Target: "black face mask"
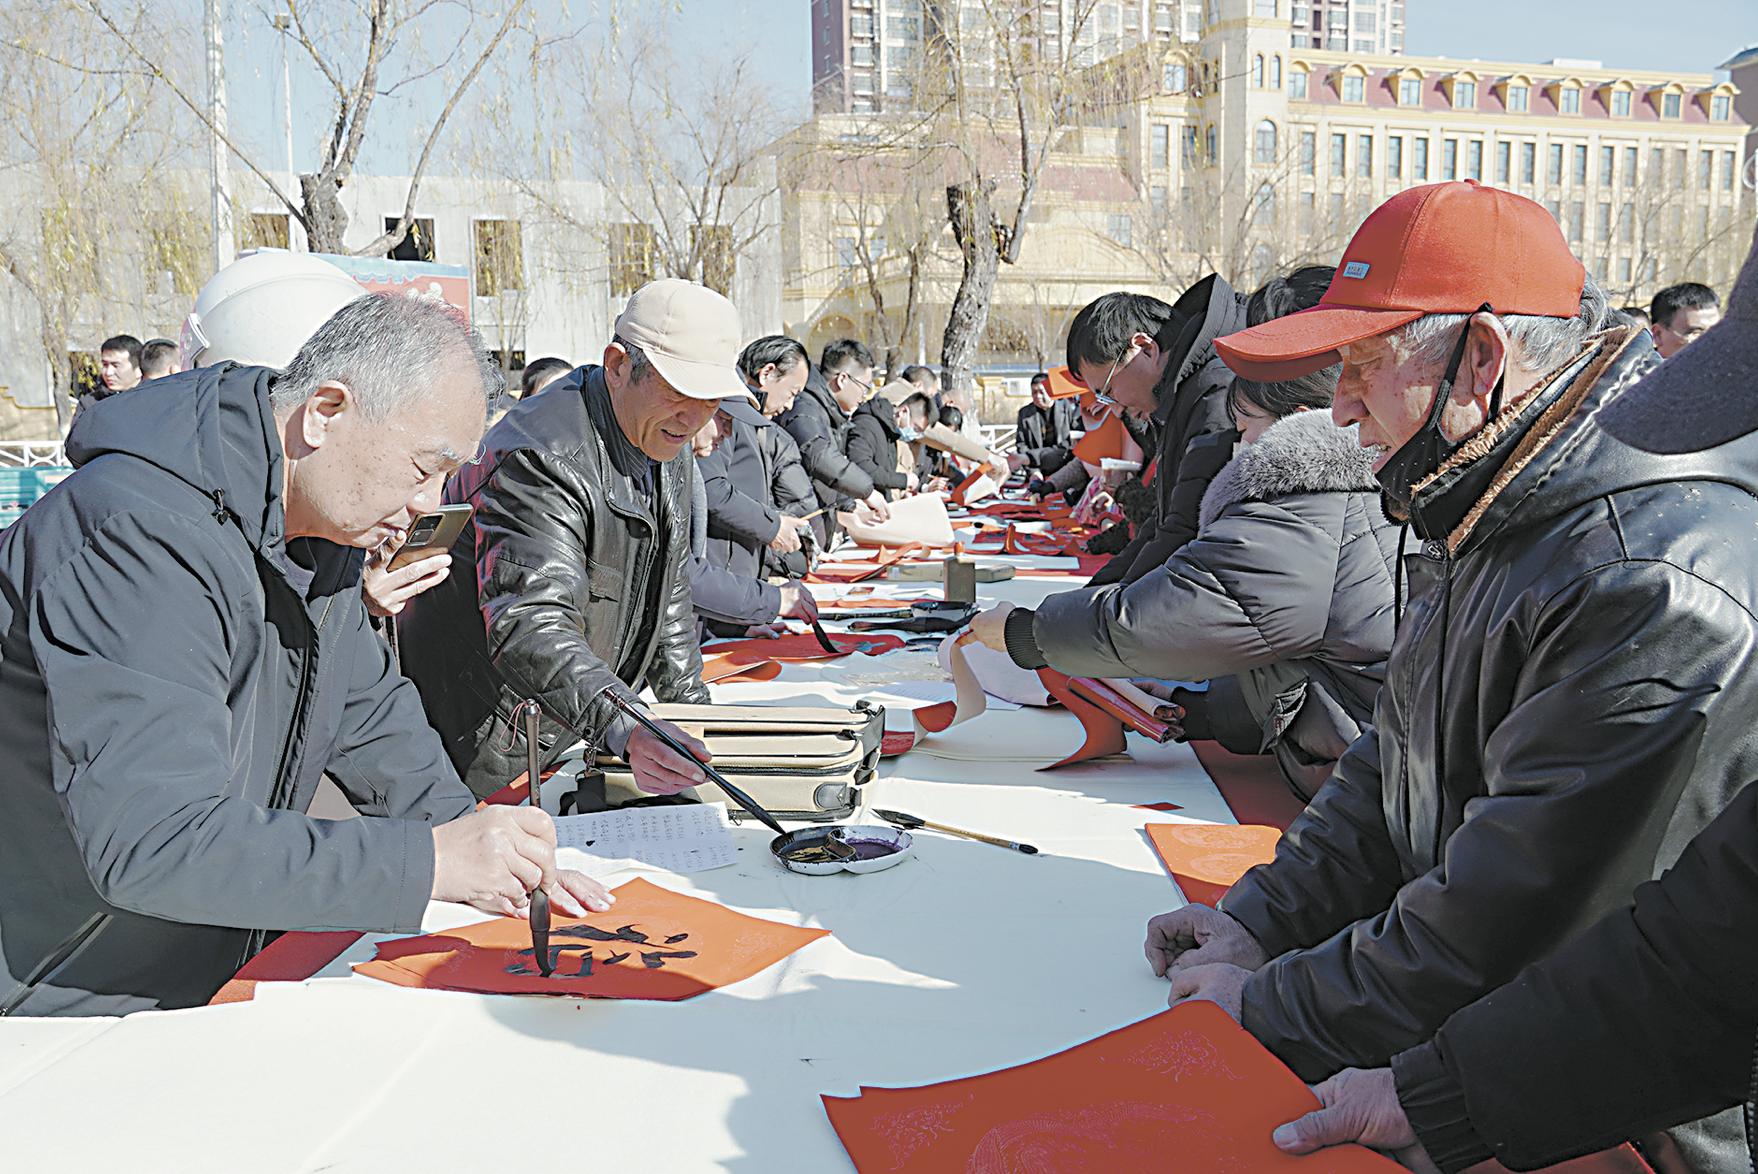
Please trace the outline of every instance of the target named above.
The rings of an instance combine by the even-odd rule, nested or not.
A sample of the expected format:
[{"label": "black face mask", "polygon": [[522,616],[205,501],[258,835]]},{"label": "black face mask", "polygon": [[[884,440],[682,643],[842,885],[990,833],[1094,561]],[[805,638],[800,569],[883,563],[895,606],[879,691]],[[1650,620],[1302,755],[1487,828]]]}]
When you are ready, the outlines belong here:
[{"label": "black face mask", "polygon": [[[1465,441],[1449,442],[1441,431],[1441,420],[1450,397],[1469,337],[1470,322],[1469,317],[1453,350],[1443,379],[1436,391],[1428,418],[1414,436],[1392,454],[1376,475],[1388,503],[1388,513],[1409,517],[1414,486],[1435,472]],[[1505,375],[1494,387],[1488,420],[1493,420],[1500,412]],[[1477,312],[1494,312],[1486,302]]]}]

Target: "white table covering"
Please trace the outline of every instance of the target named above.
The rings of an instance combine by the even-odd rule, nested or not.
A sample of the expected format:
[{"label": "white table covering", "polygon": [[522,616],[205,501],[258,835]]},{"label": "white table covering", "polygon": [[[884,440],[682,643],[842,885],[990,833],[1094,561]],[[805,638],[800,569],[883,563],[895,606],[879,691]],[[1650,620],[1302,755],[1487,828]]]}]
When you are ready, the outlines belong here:
[{"label": "white table covering", "polygon": [[[1140,828],[1148,821],[1234,821],[1188,749],[1130,738],[1132,758],[1039,773],[1017,758],[1030,748],[1058,758],[1079,743],[1078,723],[1066,712],[1029,709],[988,713],[946,735],[954,758],[916,751],[887,763],[867,802],[1038,845],[1038,858],[930,832],[916,832],[915,860],[871,876],[797,877],[772,863],[764,828],[738,828],[739,864],[690,876],[641,871],[656,883],[773,919],[834,931],[750,980],[680,1003],[493,996],[402,989],[352,975],[346,963],[371,957],[370,937],[308,983],[259,984],[254,1002],[106,1020],[0,1020],[0,1145],[6,1169],[221,1172],[474,1171],[545,1164],[643,1171],[835,1171],[852,1169],[820,1107],[818,1093],[926,1083],[1021,1063],[1157,1012],[1167,990],[1140,953],[1145,919],[1181,902]],[[849,682],[884,660],[858,657],[823,665],[790,665],[774,682],[714,687],[726,702],[854,699],[873,686]],[[1068,581],[1021,579],[985,586],[991,596],[1030,604]],[[426,924],[433,931],[477,918],[468,908],[432,905]],[[1131,806],[1163,800],[1183,805],[1169,814]]]}]

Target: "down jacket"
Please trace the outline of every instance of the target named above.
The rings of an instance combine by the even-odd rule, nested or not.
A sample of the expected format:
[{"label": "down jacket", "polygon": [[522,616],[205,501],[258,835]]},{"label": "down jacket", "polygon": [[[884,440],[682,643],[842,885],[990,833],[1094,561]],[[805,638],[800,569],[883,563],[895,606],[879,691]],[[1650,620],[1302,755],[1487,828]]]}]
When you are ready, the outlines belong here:
[{"label": "down jacket", "polygon": [[1309,796],[1369,720],[1393,637],[1393,574],[1397,529],[1383,514],[1368,452],[1357,444],[1355,428],[1338,429],[1325,411],[1306,411],[1279,420],[1221,470],[1201,503],[1199,535],[1159,568],[1133,584],[1084,589],[1051,596],[1035,612],[1015,611],[1007,619],[1008,646],[1019,664],[1086,676],[1145,676],[1176,680],[1203,680],[1239,674],[1227,695],[1237,699],[1256,735],[1251,752],[1274,753],[1300,794]]},{"label": "down jacket", "polygon": [[868,474],[877,489],[884,491],[909,488],[909,476],[899,470],[897,443],[901,435],[894,422],[894,407],[886,398],[877,396],[864,401],[850,416],[847,454],[850,460]]},{"label": "down jacket", "polygon": [[806,386],[797,396],[792,406],[777,419],[796,441],[804,468],[811,478],[820,505],[831,506],[847,498],[862,500],[874,493],[873,479],[848,457],[849,416],[836,401],[822,375],[813,367]]},{"label": "down jacket", "polygon": [[[1405,560],[1410,593],[1369,733],[1358,740],[1280,843],[1274,861],[1249,871],[1220,902],[1272,958],[1244,986],[1243,1025],[1304,1079],[1318,1080],[1346,1066],[1372,1067],[1429,1038],[1449,1016],[1566,944],[1660,873],[1758,770],[1758,445],[1750,438],[1701,453],[1665,457],[1635,451],[1599,430],[1593,415],[1656,362],[1647,333],[1621,327],[1597,336],[1579,357],[1477,434],[1416,489],[1411,522],[1422,548]],[[1686,1159],[1696,1170],[1745,1169],[1743,1150],[1711,1121],[1672,1131]]]},{"label": "down jacket", "polygon": [[689,448],[651,471],[652,490],[645,489],[614,465],[602,431],[617,426],[600,367],[588,365],[519,403],[486,433],[482,459],[458,471],[446,488],[447,503],[470,502],[477,510],[453,547],[455,574],[408,604],[398,620],[404,669],[419,687],[431,720],[472,792],[485,798],[526,770],[523,743],[502,738],[515,706],[533,697],[544,707],[539,743],[546,763],[575,741],[574,730],[619,754],[633,723],[601,695],[606,689],[638,691],[645,680],[661,702],[707,703],[689,588],[690,505],[694,458]]},{"label": "down jacket", "polygon": [[[168,377],[91,405],[68,436],[68,457],[80,468],[0,536],[0,1002],[22,994],[14,984],[65,949],[85,947],[14,1008],[21,1015],[106,1015],[203,1005],[275,929],[320,928],[417,932],[433,886],[432,826],[471,812],[473,803],[425,719],[416,691],[393,670],[387,643],[369,626],[358,588],[364,553],[317,539],[285,539],[282,450],[268,400],[276,372],[227,364]],[[364,818],[333,822],[304,814],[326,771]]]}]

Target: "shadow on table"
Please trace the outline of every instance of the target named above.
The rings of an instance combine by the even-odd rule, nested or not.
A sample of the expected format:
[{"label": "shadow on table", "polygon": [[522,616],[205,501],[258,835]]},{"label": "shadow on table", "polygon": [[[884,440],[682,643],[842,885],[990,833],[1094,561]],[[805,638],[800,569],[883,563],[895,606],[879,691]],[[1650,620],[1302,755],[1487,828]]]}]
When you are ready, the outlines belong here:
[{"label": "shadow on table", "polygon": [[723,901],[748,908],[796,908],[809,923],[834,933],[740,986],[677,1003],[615,1004],[527,998],[495,999],[489,1011],[508,1028],[601,1053],[736,1077],[745,1085],[722,1124],[742,1156],[721,1162],[720,1169],[749,1173],[850,1168],[821,1108],[818,1093],[852,1094],[861,1086],[916,1086],[1023,1063],[1155,1013],[1165,1006],[1166,982],[1151,975],[1141,949],[1146,918],[1181,903],[1165,876],[1066,857],[1028,857],[968,841],[918,838],[917,859],[878,875],[799,877],[767,866],[743,867],[716,890]]}]

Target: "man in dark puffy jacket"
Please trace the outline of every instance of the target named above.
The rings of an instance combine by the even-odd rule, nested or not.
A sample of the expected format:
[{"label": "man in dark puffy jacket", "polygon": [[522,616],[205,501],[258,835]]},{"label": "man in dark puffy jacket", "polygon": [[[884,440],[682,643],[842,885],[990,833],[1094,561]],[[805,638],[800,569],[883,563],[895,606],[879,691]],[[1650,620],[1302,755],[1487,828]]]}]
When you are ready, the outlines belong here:
[{"label": "man in dark puffy jacket", "polygon": [[871,392],[874,361],[869,349],[855,339],[831,341],[823,350],[819,368],[810,372],[805,387],[791,408],[777,419],[798,444],[803,465],[811,477],[819,504],[830,508],[812,523],[821,548],[826,550],[835,531],[834,513],[865,502],[879,521],[889,520],[889,507],[867,473],[848,458],[849,415]]},{"label": "man in dark puffy jacket", "polygon": [[758,405],[760,414],[743,413],[735,420],[728,411],[721,414],[719,447],[709,456],[698,460],[707,507],[707,562],[738,574],[754,577],[776,574],[795,579],[805,576],[809,564],[802,544],[800,519],[816,513],[818,504],[793,438],[773,420],[791,408],[811,368],[803,346],[791,337],[772,335],[753,340],[739,353],[740,374]]},{"label": "man in dark puffy jacket", "polygon": [[606,691],[632,696],[646,682],[660,701],[706,703],[688,575],[693,457],[688,444],[726,396],[746,393],[734,367],[739,339],[738,313],[724,297],[692,282],[665,278],[638,289],[618,319],[602,366],[585,366],[508,412],[484,437],[484,456],[451,479],[445,500],[476,506],[454,549],[454,562],[475,567],[475,574],[456,574],[409,605],[399,620],[404,669],[420,688],[430,719],[474,794],[488,796],[525,770],[525,749],[506,740],[503,732],[516,707],[529,697],[542,703],[542,753],[551,760],[580,737],[627,760],[642,791],[672,795],[701,781],[701,771],[615,707]]},{"label": "man in dark puffy jacket", "polygon": [[[909,488],[910,477],[898,468],[898,442],[902,436],[896,422],[897,406],[912,391],[900,380],[886,387],[862,403],[851,415],[848,448],[849,458],[868,474],[881,494]],[[885,392],[898,396],[895,402]]]},{"label": "man in dark puffy jacket", "polygon": [[[1758,473],[1740,445],[1678,455],[1645,454],[1606,432],[1596,416],[1657,362],[1647,336],[1634,326],[1600,330],[1607,305],[1547,213],[1529,200],[1467,182],[1409,188],[1375,211],[1357,233],[1321,306],[1220,340],[1219,350],[1242,376],[1282,376],[1343,359],[1334,415],[1372,449],[1390,512],[1409,521],[1421,548],[1406,561],[1408,595],[1370,732],[1359,739],[1265,865],[1250,871],[1213,910],[1193,905],[1151,921],[1146,949],[1157,973],[1174,968],[1173,997],[1212,997],[1306,1080],[1377,1065],[1429,1038],[1449,1016],[1572,940],[1667,866],[1758,770]],[[1720,1116],[1673,1129],[1672,1137],[1693,1170],[1744,1169],[1737,1122]]]},{"label": "man in dark puffy jacket", "polygon": [[[1655,1131],[1738,1105],[1751,1097],[1755,1031],[1758,1027],[1758,806],[1758,785],[1747,785],[1661,879],[1638,887],[1635,899],[1502,988],[1453,1014],[1431,1040],[1393,1056],[1390,1069],[1348,1070],[1316,1089],[1325,1108],[1275,1131],[1277,1144],[1295,1154],[1347,1141],[1400,1150],[1418,1143],[1445,1174],[1454,1174],[1492,1156],[1511,1169],[1534,1169],[1633,1141],[1657,1169],[1667,1169]],[[1728,318],[1598,414],[1602,430],[1640,452],[1682,457],[1720,451],[1722,459],[1750,468],[1758,452],[1758,398],[1750,393],[1750,373],[1758,368],[1758,246],[1758,239],[1728,300]]]},{"label": "man in dark puffy jacket", "polygon": [[[227,363],[168,377],[93,406],[70,433],[67,454],[79,468],[0,538],[0,1015],[104,1015],[203,1005],[274,930],[325,928],[417,932],[429,899],[467,901],[493,913],[514,913],[541,882],[565,911],[587,897],[606,909],[601,886],[553,868],[554,828],[543,812],[501,807],[477,813],[383,640],[368,626],[359,588],[364,555],[436,505],[445,476],[475,453],[499,372],[447,306],[390,296],[360,298],[336,312],[301,348],[286,372]],[[304,814],[327,771],[363,818],[332,822]]]}]

